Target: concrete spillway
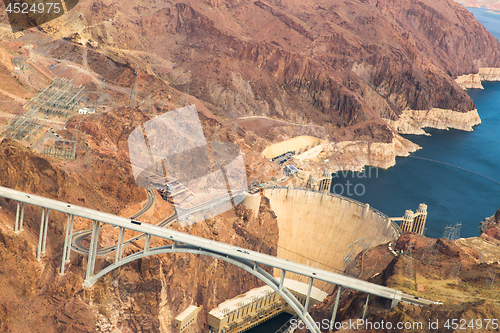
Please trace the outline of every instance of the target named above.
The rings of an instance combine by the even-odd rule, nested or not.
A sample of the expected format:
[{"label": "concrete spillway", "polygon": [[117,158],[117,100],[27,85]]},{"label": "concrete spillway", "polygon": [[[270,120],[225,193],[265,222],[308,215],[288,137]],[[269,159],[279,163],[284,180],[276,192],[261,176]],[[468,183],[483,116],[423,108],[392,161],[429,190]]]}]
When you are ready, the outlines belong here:
[{"label": "concrete spillway", "polygon": [[325,143],[325,141],[321,139],[315,137],[309,136],[299,136],[270,145],[263,150],[261,154],[267,158],[270,159],[274,157],[285,153],[289,151],[296,151],[296,152],[308,150],[308,149],[321,144]]},{"label": "concrete spillway", "polygon": [[[270,199],[270,205],[276,214],[279,228],[278,257],[335,272],[342,271],[356,255],[364,249],[397,239],[399,232],[398,228],[390,221],[386,215],[360,202],[342,196],[302,189],[274,188],[276,189],[265,189],[263,194]],[[329,293],[333,291],[333,285],[318,281],[313,285]],[[287,277],[301,281],[300,277],[293,274],[287,274]],[[275,276],[280,276],[281,272],[279,270],[275,272]],[[254,196],[253,201],[253,209],[256,209]]]}]

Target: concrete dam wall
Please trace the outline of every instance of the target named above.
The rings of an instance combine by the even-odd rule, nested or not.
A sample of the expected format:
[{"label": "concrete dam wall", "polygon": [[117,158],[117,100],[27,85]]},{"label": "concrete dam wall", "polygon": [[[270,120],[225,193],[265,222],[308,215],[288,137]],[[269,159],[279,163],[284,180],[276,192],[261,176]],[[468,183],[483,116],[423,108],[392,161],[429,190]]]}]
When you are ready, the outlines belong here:
[{"label": "concrete dam wall", "polygon": [[[278,257],[334,272],[340,272],[364,249],[397,239],[399,235],[399,229],[395,224],[391,223],[386,215],[360,202],[342,196],[296,188],[277,188],[273,189],[265,189],[263,193],[270,201],[271,207],[276,214],[279,228]],[[314,285],[326,292],[332,293],[334,286],[317,280]],[[286,277],[308,283],[306,279],[295,274],[287,273]],[[275,276],[281,276],[281,271],[275,270]],[[252,209],[257,208],[254,201]]]}]

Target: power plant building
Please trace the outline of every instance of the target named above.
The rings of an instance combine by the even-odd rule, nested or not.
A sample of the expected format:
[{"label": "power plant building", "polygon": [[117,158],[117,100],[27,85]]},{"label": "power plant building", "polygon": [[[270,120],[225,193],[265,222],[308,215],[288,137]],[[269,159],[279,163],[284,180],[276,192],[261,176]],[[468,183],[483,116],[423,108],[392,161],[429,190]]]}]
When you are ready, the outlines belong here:
[{"label": "power plant building", "polygon": [[201,311],[202,307],[198,307],[194,305],[190,305],[190,306],[175,318],[175,325],[178,331],[178,332],[182,332],[191,325],[195,323],[197,318],[198,313]]},{"label": "power plant building", "polygon": [[[293,310],[287,304],[273,289],[266,285],[262,287],[256,288],[234,298],[221,303],[217,308],[211,310],[208,315],[209,333],[238,333],[246,331],[284,312],[295,314]],[[284,285],[304,306],[309,285],[305,283],[289,279],[285,279]],[[309,309],[324,300],[328,294],[315,287],[312,287],[309,303]]]}]

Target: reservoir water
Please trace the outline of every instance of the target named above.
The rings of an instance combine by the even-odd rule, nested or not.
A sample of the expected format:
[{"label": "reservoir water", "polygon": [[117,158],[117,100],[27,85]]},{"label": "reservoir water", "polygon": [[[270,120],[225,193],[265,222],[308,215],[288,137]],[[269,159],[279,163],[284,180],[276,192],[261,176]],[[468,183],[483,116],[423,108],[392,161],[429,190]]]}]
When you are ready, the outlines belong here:
[{"label": "reservoir water", "polygon": [[[484,90],[468,90],[469,94],[475,103],[482,121],[481,125],[475,127],[473,132],[432,130],[426,130],[432,136],[404,136],[424,148],[405,158],[397,158],[396,165],[388,170],[367,168],[364,173],[338,173],[333,179],[332,185],[339,184],[348,192],[347,181],[351,184],[348,188],[353,195],[345,195],[369,204],[392,217],[402,216],[406,209],[416,210],[420,202],[428,204],[428,217],[425,235],[434,238],[442,236],[444,227],[462,222],[461,237],[477,236],[479,223],[486,217],[493,215],[500,206],[500,82],[483,82]],[[495,37],[500,38],[500,14],[491,13],[483,9],[469,9],[475,16]],[[290,315],[282,315],[247,332],[272,333],[289,319]],[[355,190],[362,195],[355,195]]]},{"label": "reservoir water", "polygon": [[[406,209],[416,210],[421,202],[428,204],[428,218],[424,235],[435,238],[441,237],[445,226],[462,223],[461,237],[479,236],[479,222],[494,214],[500,206],[500,82],[483,82],[484,90],[472,89],[468,91],[478,110],[482,123],[474,128],[473,132],[453,130],[448,131],[427,129],[431,136],[404,136],[424,148],[405,158],[397,158],[395,166],[387,170],[365,169],[365,173],[337,173],[332,180],[332,192],[339,193],[343,190],[345,195],[369,204],[392,217],[403,216]],[[496,38],[500,38],[500,14],[490,12],[483,8],[478,9],[468,8],[475,16]],[[349,196],[347,182],[351,183]]]}]

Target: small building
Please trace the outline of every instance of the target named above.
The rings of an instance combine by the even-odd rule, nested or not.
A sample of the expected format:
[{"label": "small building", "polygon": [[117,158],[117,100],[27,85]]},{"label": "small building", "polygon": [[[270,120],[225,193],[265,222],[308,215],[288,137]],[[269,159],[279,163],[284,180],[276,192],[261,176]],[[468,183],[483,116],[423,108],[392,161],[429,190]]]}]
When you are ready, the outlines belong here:
[{"label": "small building", "polygon": [[[222,303],[216,308],[211,310],[208,315],[209,333],[239,333],[244,332],[284,312],[294,315],[294,311],[271,287],[267,286],[255,288],[243,294]],[[286,278],[284,279],[284,285],[297,299],[303,305],[305,306],[309,284]],[[312,287],[308,306],[308,310],[321,302],[329,295],[316,287]]]},{"label": "small building", "polygon": [[95,109],[83,108],[81,109],[79,109],[78,113],[81,114],[91,114],[95,113]]},{"label": "small building", "polygon": [[177,328],[178,332],[182,332],[191,325],[196,322],[197,316],[200,311],[201,311],[202,307],[198,307],[194,305],[191,305],[175,318],[175,327]]},{"label": "small building", "polygon": [[294,175],[298,175],[298,170],[295,166],[291,165],[286,165],[284,169],[284,172],[286,176]]}]

